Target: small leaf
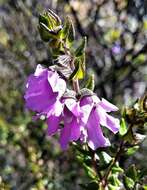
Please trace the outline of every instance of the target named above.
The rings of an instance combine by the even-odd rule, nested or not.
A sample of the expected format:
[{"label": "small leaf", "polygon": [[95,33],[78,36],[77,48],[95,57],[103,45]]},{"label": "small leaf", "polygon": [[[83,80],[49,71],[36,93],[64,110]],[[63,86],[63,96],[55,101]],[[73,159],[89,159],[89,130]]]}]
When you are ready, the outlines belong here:
[{"label": "small leaf", "polygon": [[72,74],[71,73],[70,79],[75,79],[73,80],[79,79],[83,79],[85,74],[85,67],[84,69],[83,64],[80,58],[77,58],[75,61],[75,68]]},{"label": "small leaf", "polygon": [[44,23],[47,27],[49,24],[48,20],[46,16],[42,14],[40,14],[39,17],[39,23]]},{"label": "small leaf", "polygon": [[48,11],[43,14],[40,14],[39,17],[39,28],[38,26],[40,34],[40,35],[43,41],[44,40],[46,42],[50,40],[51,39],[56,39],[60,36],[58,36],[59,32],[62,28],[62,24],[60,19],[54,12],[49,9]]},{"label": "small leaf", "polygon": [[111,156],[105,152],[103,150],[102,152],[98,152],[97,155],[98,156],[100,161],[99,162],[99,170],[105,170],[103,169],[109,168],[107,167],[111,164],[112,160]]},{"label": "small leaf", "polygon": [[70,17],[67,17],[62,31],[62,38],[68,38],[69,42],[73,42],[75,38],[75,31],[73,23]]},{"label": "small leaf", "polygon": [[90,178],[95,179],[96,175],[95,171],[90,167],[88,166],[84,163],[83,164],[84,168],[87,174]]},{"label": "small leaf", "polygon": [[121,121],[119,132],[120,135],[122,136],[126,134],[127,132],[127,128],[126,123],[124,118],[122,118]]},{"label": "small leaf", "polygon": [[118,190],[118,186],[116,186],[109,184],[108,187],[109,190]]},{"label": "small leaf", "polygon": [[112,172],[113,174],[117,173],[121,173],[125,171],[120,167],[116,165],[112,167]]},{"label": "small leaf", "polygon": [[109,183],[114,186],[117,187],[119,187],[121,183],[120,180],[119,180],[117,175],[111,175],[109,178]]},{"label": "small leaf", "polygon": [[78,57],[82,55],[84,52],[85,54],[85,51],[87,43],[87,37],[84,37],[81,44],[80,45],[76,50],[75,52],[75,56]]},{"label": "small leaf", "polygon": [[129,156],[134,154],[139,148],[140,147],[136,145],[136,146],[129,148],[127,150],[126,154],[129,155]]},{"label": "small leaf", "polygon": [[130,144],[134,144],[135,139],[134,136],[132,129],[133,128],[129,128],[129,129],[125,135],[123,136],[124,140],[128,141]]},{"label": "small leaf", "polygon": [[41,26],[38,26],[38,31],[39,29],[40,36],[43,41],[48,42],[51,38],[48,32],[49,31],[43,30],[45,29]]},{"label": "small leaf", "polygon": [[72,20],[70,18],[70,26],[69,30],[68,37],[69,42],[73,42],[75,38],[75,30]]},{"label": "small leaf", "polygon": [[130,166],[126,173],[126,176],[130,178],[135,182],[138,180],[137,173],[137,171],[135,165],[134,164]]},{"label": "small leaf", "polygon": [[85,88],[87,88],[93,91],[94,89],[95,83],[94,78],[94,74],[91,74],[89,77],[85,86]]},{"label": "small leaf", "polygon": [[124,176],[124,180],[123,178],[124,182],[124,184],[126,188],[133,188],[135,183],[132,179],[126,176]]},{"label": "small leaf", "polygon": [[101,152],[99,152],[98,155],[100,159],[100,162],[103,162],[105,164],[109,164],[111,162],[112,158],[109,154],[103,151]]}]

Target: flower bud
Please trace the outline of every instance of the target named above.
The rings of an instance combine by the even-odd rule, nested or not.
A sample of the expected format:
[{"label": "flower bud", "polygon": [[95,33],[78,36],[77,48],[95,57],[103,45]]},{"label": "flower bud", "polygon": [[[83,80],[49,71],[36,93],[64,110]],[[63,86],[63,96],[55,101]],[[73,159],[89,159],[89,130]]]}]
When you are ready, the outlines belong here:
[{"label": "flower bud", "polygon": [[39,29],[40,35],[42,39],[42,40],[47,42],[53,39],[57,39],[59,34],[59,32],[62,28],[62,25],[61,20],[54,12],[49,9],[48,11],[43,14],[40,14],[39,19]]}]

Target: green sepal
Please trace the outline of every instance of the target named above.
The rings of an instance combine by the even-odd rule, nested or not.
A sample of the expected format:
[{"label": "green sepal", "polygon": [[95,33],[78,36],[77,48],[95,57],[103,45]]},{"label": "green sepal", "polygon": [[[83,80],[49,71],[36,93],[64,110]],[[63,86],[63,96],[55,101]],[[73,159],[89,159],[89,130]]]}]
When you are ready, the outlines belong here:
[{"label": "green sepal", "polygon": [[94,75],[95,74],[91,74],[90,76],[89,74],[89,77],[86,83],[85,88],[89,89],[93,91],[95,86]]},{"label": "green sepal", "polygon": [[84,55],[82,54],[86,52],[85,51],[87,44],[87,37],[85,36],[82,40],[81,44],[80,45],[76,50],[75,52],[75,56],[78,57],[82,55]]}]

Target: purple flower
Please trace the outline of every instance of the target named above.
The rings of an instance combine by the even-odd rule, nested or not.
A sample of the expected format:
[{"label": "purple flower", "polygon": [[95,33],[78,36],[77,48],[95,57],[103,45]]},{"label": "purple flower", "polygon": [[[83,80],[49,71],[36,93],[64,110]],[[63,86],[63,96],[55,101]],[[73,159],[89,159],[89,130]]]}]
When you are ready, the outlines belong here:
[{"label": "purple flower", "polygon": [[37,65],[37,67],[35,73],[29,76],[26,86],[26,90],[24,98],[25,98],[26,103],[26,107],[33,111],[37,112],[39,115],[44,114],[50,114],[47,112],[50,112],[55,106],[56,105],[61,103],[59,101],[66,89],[66,84],[64,80],[60,78],[57,72],[55,71],[44,68],[40,65]]},{"label": "purple flower", "polygon": [[64,122],[64,126],[62,130],[61,129],[60,144],[63,150],[67,149],[67,147],[68,143],[72,141],[76,141],[80,138],[81,132],[81,120],[80,120],[83,115],[83,114],[80,109],[79,102],[76,102],[76,100],[72,98],[68,98],[64,99],[64,107],[63,118],[62,118]]},{"label": "purple flower", "polygon": [[101,100],[95,95],[91,96],[86,96],[81,99],[80,104],[81,108],[83,112],[82,123],[84,124],[84,128],[83,130],[87,141],[89,146],[94,150],[98,148],[98,147],[102,147],[109,146],[110,144],[109,140],[105,137],[104,136],[102,131],[101,126],[105,126],[106,127],[114,133],[117,133],[119,129],[119,120],[109,115],[108,112],[115,111],[119,110],[118,109],[118,108],[106,100],[102,98],[102,100]]},{"label": "purple flower", "polygon": [[120,54],[122,50],[121,46],[119,44],[115,44],[112,48],[112,52],[115,54]]},{"label": "purple flower", "polygon": [[[67,149],[68,143],[72,141],[77,141],[79,138],[81,133],[80,130],[80,119],[82,115],[82,113],[80,109],[79,102],[75,102],[77,101],[73,98],[62,98],[62,103],[58,101],[57,101],[51,109],[47,114],[47,122],[46,120],[48,127],[47,132],[50,137],[59,131],[60,131],[61,135],[60,136],[60,143],[61,147],[63,150]],[[64,124],[63,128],[60,129],[59,127],[61,122],[65,123]]]},{"label": "purple flower", "polygon": [[[27,82],[26,88],[26,92],[24,97],[26,102],[26,107],[31,110],[36,112],[36,116],[33,118],[37,119],[44,115],[48,126],[47,131],[48,135],[53,135],[58,132],[60,132],[60,145],[63,150],[67,149],[69,142],[76,141],[80,139],[83,142],[87,142],[90,147],[94,150],[99,147],[104,147],[110,145],[109,140],[104,136],[102,131],[101,126],[105,126],[114,133],[118,132],[119,126],[119,120],[107,114],[112,111],[117,111],[118,108],[106,100],[102,98],[102,101],[95,95],[85,96],[78,100],[76,98],[76,94],[71,91],[66,89],[66,85],[65,80],[61,79],[57,72],[51,69],[44,68],[40,65],[38,65],[34,74],[30,75]],[[63,123],[63,127],[61,127],[60,123]]]}]

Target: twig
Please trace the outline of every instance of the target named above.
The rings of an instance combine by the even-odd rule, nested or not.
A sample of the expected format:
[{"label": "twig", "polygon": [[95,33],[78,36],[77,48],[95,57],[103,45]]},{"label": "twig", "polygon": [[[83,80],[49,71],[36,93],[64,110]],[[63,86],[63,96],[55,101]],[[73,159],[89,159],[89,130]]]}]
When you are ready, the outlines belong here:
[{"label": "twig", "polygon": [[109,167],[108,168],[108,169],[105,174],[102,180],[104,185],[102,186],[105,188],[107,184],[107,180],[111,171],[112,168],[115,164],[119,158],[122,152],[124,143],[123,140],[120,144],[120,145],[114,159],[112,161]]}]

